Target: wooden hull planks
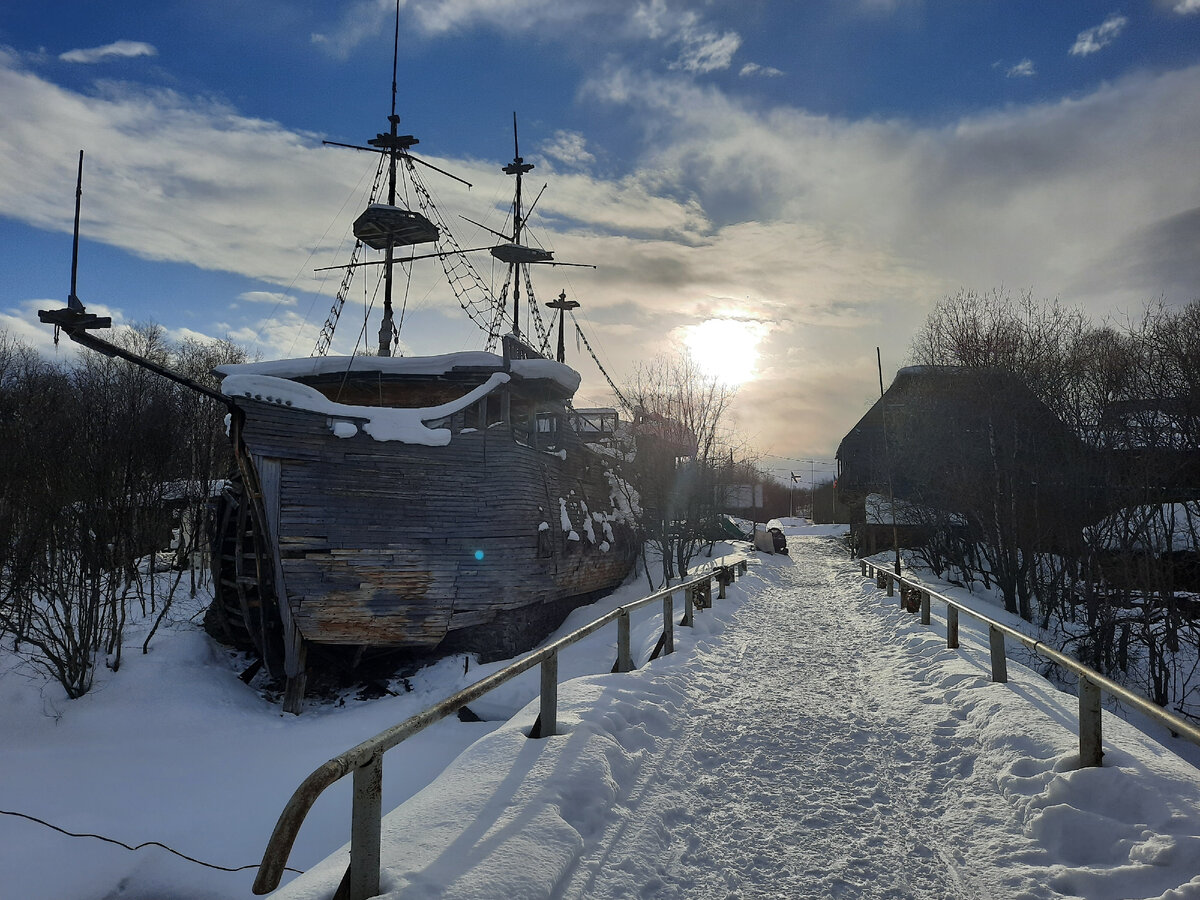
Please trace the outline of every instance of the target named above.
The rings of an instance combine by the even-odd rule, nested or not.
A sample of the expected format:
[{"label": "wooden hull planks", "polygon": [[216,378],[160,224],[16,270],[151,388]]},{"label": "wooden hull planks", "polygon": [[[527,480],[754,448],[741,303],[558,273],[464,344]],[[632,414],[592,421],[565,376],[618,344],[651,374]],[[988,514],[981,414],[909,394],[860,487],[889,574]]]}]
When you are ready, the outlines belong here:
[{"label": "wooden hull planks", "polygon": [[[631,568],[636,551],[633,533],[615,511],[604,461],[567,429],[554,435],[555,453],[525,445],[507,423],[480,430],[456,428],[449,445],[434,447],[376,440],[361,431],[349,438],[336,437],[326,414],[239,398],[245,416],[241,438],[256,467],[278,466],[278,486],[264,489],[263,501],[275,531],[266,542],[277,566],[276,592],[305,642],[428,650],[457,634],[456,647],[492,653],[521,650],[523,623],[536,632],[555,626],[574,598],[585,600],[620,584]],[[572,530],[563,529],[564,509]]]}]

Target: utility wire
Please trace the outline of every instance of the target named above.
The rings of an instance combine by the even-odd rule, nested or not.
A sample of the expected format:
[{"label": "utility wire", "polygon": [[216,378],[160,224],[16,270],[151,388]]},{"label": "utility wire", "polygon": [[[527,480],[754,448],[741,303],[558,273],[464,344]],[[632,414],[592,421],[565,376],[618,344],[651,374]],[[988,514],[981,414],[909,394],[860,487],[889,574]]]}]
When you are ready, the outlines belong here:
[{"label": "utility wire", "polygon": [[[257,869],[259,864],[250,864],[234,868],[217,865],[194,858],[178,851],[158,841],[149,841],[133,846],[112,838],[92,833],[77,833],[61,828],[29,814],[0,809],[0,814],[25,819],[39,824],[70,837],[81,838],[91,838],[117,845],[131,851],[136,851],[148,846],[156,846],[187,861],[216,870],[227,872],[237,872],[249,869]],[[290,867],[285,867],[286,870],[302,875],[303,871]]]}]

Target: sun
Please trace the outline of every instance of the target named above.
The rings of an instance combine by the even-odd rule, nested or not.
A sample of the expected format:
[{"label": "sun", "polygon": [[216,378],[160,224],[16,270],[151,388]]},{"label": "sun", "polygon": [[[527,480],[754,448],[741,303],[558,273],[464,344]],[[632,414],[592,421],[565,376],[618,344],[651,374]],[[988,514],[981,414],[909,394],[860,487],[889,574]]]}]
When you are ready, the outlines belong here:
[{"label": "sun", "polygon": [[759,355],[758,347],[769,327],[764,323],[728,318],[715,318],[683,329],[683,340],[689,351],[709,376],[728,385],[737,386],[753,378]]}]

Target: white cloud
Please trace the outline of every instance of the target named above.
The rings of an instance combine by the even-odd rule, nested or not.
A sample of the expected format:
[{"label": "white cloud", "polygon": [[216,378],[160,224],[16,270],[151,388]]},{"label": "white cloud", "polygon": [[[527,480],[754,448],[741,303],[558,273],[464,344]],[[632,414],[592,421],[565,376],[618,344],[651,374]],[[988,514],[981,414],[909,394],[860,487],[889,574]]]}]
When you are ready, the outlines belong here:
[{"label": "white cloud", "polygon": [[1032,77],[1037,74],[1033,61],[1027,58],[1007,69],[1006,76],[1010,78],[1017,77]]},{"label": "white cloud", "polygon": [[251,291],[238,294],[238,299],[250,303],[272,304],[278,306],[295,307],[298,302],[296,297],[287,293],[264,291]]},{"label": "white cloud", "polygon": [[[594,342],[616,375],[666,347],[665,336],[679,327],[724,318],[771,322],[761,341],[758,377],[742,387],[738,405],[763,446],[825,456],[858,417],[874,376],[874,346],[881,346],[889,369],[903,364],[909,335],[937,298],[958,288],[1027,285],[1103,316],[1161,294],[1174,303],[1191,284],[1200,182],[1193,149],[1200,144],[1200,68],[1125,78],[1083,97],[968,116],[947,126],[831,118],[788,107],[752,108],[679,72],[662,75],[614,67],[595,77],[580,100],[615,105],[646,138],[623,177],[603,178],[579,171],[556,174],[537,208],[536,235],[564,261],[595,263],[597,270],[543,269],[534,274],[539,294],[577,293]],[[273,353],[308,354],[330,302],[301,296],[319,285],[312,266],[343,261],[320,236],[358,183],[364,163],[354,154],[320,149],[315,137],[175,93],[112,85],[89,97],[50,84],[0,51],[0,96],[5,97],[5,126],[0,131],[0,215],[66,235],[70,231],[76,135],[89,134],[83,226],[86,237],[133,253],[261,279],[260,296],[297,296],[300,302],[273,310],[257,305],[234,311],[214,303],[203,326]],[[475,345],[473,327],[444,318],[438,266],[421,269],[410,291],[411,346],[421,353]],[[497,182],[492,164],[430,158],[481,186]],[[585,136],[565,131],[550,142],[561,158],[591,154]],[[347,307],[338,340],[353,346],[363,315]],[[454,205],[468,194],[438,183],[442,199]],[[37,319],[26,310],[11,321],[15,330]],[[358,205],[352,201],[334,233],[340,234]],[[296,248],[316,248],[311,261]]]},{"label": "white cloud", "polygon": [[158,55],[155,47],[147,43],[127,40],[120,40],[103,46],[87,49],[75,49],[60,54],[59,59],[66,62],[86,64],[92,64],[112,58],[129,58]]},{"label": "white cloud", "polygon": [[1173,11],[1181,15],[1200,13],[1200,0],[1178,0],[1173,6]]},{"label": "white cloud", "polygon": [[551,140],[542,145],[542,153],[549,158],[571,167],[580,168],[589,165],[595,161],[595,157],[586,147],[586,139],[582,134],[573,131],[557,130]]},{"label": "white cloud", "polygon": [[[961,286],[986,289],[1007,284],[1032,285],[1036,293],[1081,303],[1099,319],[1163,293],[1172,304],[1192,299],[1195,265],[1183,239],[1200,217],[1182,215],[1200,203],[1200,172],[1194,164],[1194,146],[1200,146],[1200,66],[1172,73],[1129,77],[1083,97],[968,116],[949,126],[929,127],[902,121],[840,120],[785,107],[753,113],[709,85],[615,69],[593,84],[587,97],[624,105],[635,120],[646,124],[646,149],[639,171],[662,173],[658,196],[690,197],[711,228],[679,240],[636,241],[598,259],[602,297],[644,297],[637,310],[622,310],[645,333],[662,334],[685,317],[720,317],[724,296],[779,322],[761,346],[764,377],[744,384],[738,403],[768,446],[804,446],[785,394],[799,383],[842,383],[830,396],[845,400],[847,383],[867,386],[874,363],[862,349],[882,345],[886,366],[902,366],[910,336],[932,302]],[[809,399],[804,414],[842,435],[862,411],[857,405],[837,407]],[[833,448],[808,445],[810,452],[827,455]],[[632,340],[609,342],[633,350]]]},{"label": "white cloud", "polygon": [[[556,0],[405,0],[401,6],[402,34],[414,32],[425,37],[437,37],[478,27],[487,27],[506,32],[516,32],[573,25],[603,9],[605,0],[573,0],[567,3]],[[364,41],[376,37],[393,35],[395,0],[355,0],[351,3],[339,5],[342,11],[338,20],[329,29],[312,35],[311,41],[336,57],[345,58]]]},{"label": "white cloud", "polygon": [[1120,35],[1128,21],[1126,17],[1118,14],[1113,14],[1100,25],[1083,31],[1078,34],[1076,41],[1069,51],[1071,55],[1085,56],[1097,52],[1110,44]]},{"label": "white cloud", "polygon": [[739,77],[750,77],[754,76],[763,77],[779,77],[785,74],[782,70],[768,66],[763,66],[753,62],[744,64],[739,72]]},{"label": "white cloud", "polygon": [[731,31],[720,34],[713,31],[688,29],[680,36],[683,47],[677,61],[671,64],[671,68],[699,74],[703,74],[729,68],[733,57],[741,45],[742,39],[737,33]]}]

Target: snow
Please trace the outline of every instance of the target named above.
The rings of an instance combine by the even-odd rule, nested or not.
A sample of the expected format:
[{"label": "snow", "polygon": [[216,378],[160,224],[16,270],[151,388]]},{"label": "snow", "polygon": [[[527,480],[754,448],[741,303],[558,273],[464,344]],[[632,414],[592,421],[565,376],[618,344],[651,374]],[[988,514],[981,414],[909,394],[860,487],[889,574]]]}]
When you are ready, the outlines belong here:
[{"label": "snow", "polygon": [[238,375],[267,375],[288,379],[354,372],[380,372],[388,374],[403,374],[436,376],[447,374],[457,367],[501,369],[503,365],[502,356],[482,351],[466,351],[432,356],[383,357],[361,356],[350,357],[336,356],[293,358],[236,364],[227,364],[216,367],[214,371],[223,376]]},{"label": "snow", "polygon": [[1108,517],[1089,530],[1100,547],[1113,550],[1148,551],[1159,554],[1172,551],[1194,551],[1198,549],[1197,538],[1200,533],[1200,502],[1130,507]]},{"label": "snow", "polygon": [[[1200,898],[1200,784],[1195,767],[1106,711],[1104,769],[1076,770],[1075,700],[1014,659],[1006,686],[989,682],[987,638],[962,617],[961,650],[945,649],[943,621],[927,629],[867,580],[830,536],[846,529],[782,520],[792,556],[751,555],[750,570],[688,628],[675,627],[676,654],[645,663],[662,627],[657,603],[633,613],[633,647],[640,669],[611,675],[616,629],[604,629],[562,653],[557,736],[538,741],[525,737],[537,713],[538,671],[531,670],[471,706],[486,722],[442,721],[388,753],[384,772],[383,888],[385,897],[847,897]],[[288,716],[238,680],[229,658],[193,622],[204,601],[184,598],[142,657],[145,622],[132,624],[120,673],[101,672],[94,691],[74,702],[16,662],[6,642],[1,663],[0,807],[132,843],[156,839],[194,857],[230,866],[255,863],[290,792],[322,761],[501,667],[454,656],[392,685],[399,696],[309,704],[303,716]],[[0,815],[0,895],[28,900],[246,898],[254,872],[224,873],[196,866],[153,847],[132,852],[96,840],[65,837],[29,821]],[[303,828],[289,865],[308,870],[280,890],[280,900],[328,899],[344,871],[349,823],[349,778],[318,802]],[[643,577],[608,598],[574,612],[551,640],[648,591]],[[717,554],[746,552],[727,543]]]},{"label": "snow", "polygon": [[514,359],[509,362],[512,373],[526,379],[546,379],[553,380],[572,394],[578,389],[581,379],[580,374],[568,366],[554,360],[544,359]]},{"label": "snow", "polygon": [[[510,379],[509,374],[498,372],[492,374],[487,381],[455,400],[432,407],[406,408],[347,405],[330,400],[313,388],[288,379],[266,374],[227,374],[221,385],[222,392],[231,397],[244,397],[331,416],[330,429],[339,438],[352,438],[359,428],[378,441],[392,441],[429,446],[446,446],[451,440],[450,430],[445,428],[429,428],[423,422],[444,418],[470,406]],[[365,420],[357,424],[350,419]]]},{"label": "snow", "polygon": [[[354,372],[433,376],[448,374],[456,368],[504,369],[504,360],[500,355],[482,351],[465,351],[431,356],[382,357],[367,356],[341,357],[337,356],[294,358],[217,366],[214,371],[223,376],[262,375],[290,379]],[[509,371],[524,379],[551,379],[573,394],[580,384],[580,375],[569,366],[550,359],[515,359],[510,361]]]}]

